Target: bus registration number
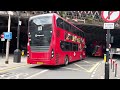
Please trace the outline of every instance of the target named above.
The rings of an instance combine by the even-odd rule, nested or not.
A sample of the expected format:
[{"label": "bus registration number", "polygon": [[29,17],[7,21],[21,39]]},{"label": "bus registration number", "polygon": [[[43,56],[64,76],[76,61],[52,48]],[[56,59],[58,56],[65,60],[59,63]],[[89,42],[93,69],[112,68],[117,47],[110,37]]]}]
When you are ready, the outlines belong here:
[{"label": "bus registration number", "polygon": [[37,64],[41,65],[42,64],[44,63],[42,62],[37,62]]}]

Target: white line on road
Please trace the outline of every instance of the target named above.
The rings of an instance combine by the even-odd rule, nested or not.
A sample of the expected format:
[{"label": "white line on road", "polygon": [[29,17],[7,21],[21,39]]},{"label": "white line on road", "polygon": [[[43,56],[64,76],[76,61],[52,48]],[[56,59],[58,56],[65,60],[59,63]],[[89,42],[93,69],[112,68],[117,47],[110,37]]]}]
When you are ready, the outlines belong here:
[{"label": "white line on road", "polygon": [[90,76],[93,77],[94,77],[94,75]]},{"label": "white line on road", "polygon": [[63,68],[73,70],[80,71],[82,70],[72,68],[62,67]]},{"label": "white line on road", "polygon": [[95,72],[92,73],[95,74]]},{"label": "white line on road", "polygon": [[16,78],[14,79],[19,79],[21,75],[22,76],[27,76],[29,74],[27,73],[20,73],[16,75],[15,74]]},{"label": "white line on road", "polygon": [[92,64],[90,62],[83,60],[83,62],[89,63]]},{"label": "white line on road", "polygon": [[44,70],[40,72],[32,75],[26,78],[23,79],[31,79],[31,78],[43,73],[48,71],[49,70]]},{"label": "white line on road", "polygon": [[11,76],[4,79],[12,79],[10,78],[19,79],[20,77],[21,76],[27,76],[29,74],[27,73],[15,73]]}]

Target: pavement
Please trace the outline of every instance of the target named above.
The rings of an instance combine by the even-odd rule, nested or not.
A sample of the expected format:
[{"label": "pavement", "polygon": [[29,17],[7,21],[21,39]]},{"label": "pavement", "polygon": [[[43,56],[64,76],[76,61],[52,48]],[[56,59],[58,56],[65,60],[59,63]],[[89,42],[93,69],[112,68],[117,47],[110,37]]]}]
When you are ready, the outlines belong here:
[{"label": "pavement", "polygon": [[7,56],[2,57],[0,54],[0,72],[5,72],[7,70],[16,68],[28,65],[27,62],[27,57],[25,56],[21,56],[21,61],[19,62],[14,62],[14,58],[13,55],[9,55],[8,64],[5,63],[6,57]]},{"label": "pavement", "polygon": [[[120,58],[119,59],[112,59],[112,63],[111,60],[109,61],[110,65],[109,68],[110,68],[110,79],[120,79]],[[113,61],[114,61],[114,65],[113,65]],[[115,67],[113,68],[113,66]],[[116,67],[118,67],[116,68]],[[116,66],[117,65],[117,66]],[[116,71],[115,71],[116,70]]]},{"label": "pavement", "polygon": [[[109,63],[109,79],[120,79],[120,58],[118,59],[113,58],[112,61],[110,58]],[[92,78],[90,79],[105,79],[105,63],[106,62],[102,61],[97,68],[93,71],[91,76]],[[113,60],[115,62],[113,66]],[[117,63],[117,67],[116,69],[116,65]],[[114,68],[113,69],[113,67],[114,67]],[[115,72],[115,70],[116,70],[116,71]]]}]

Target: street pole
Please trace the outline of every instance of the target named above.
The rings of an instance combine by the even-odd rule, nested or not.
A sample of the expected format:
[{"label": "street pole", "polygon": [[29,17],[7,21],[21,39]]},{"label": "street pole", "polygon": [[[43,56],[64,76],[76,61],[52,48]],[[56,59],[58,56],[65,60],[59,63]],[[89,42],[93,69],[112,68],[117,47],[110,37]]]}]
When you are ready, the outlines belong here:
[{"label": "street pole", "polygon": [[3,40],[2,52],[2,59],[4,55],[4,42]]},{"label": "street pole", "polygon": [[105,79],[109,79],[109,62],[110,54],[109,53],[110,49],[109,51],[110,38],[110,28],[109,30],[108,28],[107,33],[106,39],[107,37],[106,41],[107,39],[106,44],[106,56],[105,69]]},{"label": "street pole", "polygon": [[21,52],[19,48],[19,44],[20,32],[20,24],[21,26],[20,21],[20,15],[19,11],[17,11],[18,17],[18,22],[17,35],[17,48],[14,52],[14,62],[18,62],[17,63],[21,61]]},{"label": "street pole", "polygon": [[[6,46],[6,57],[5,64],[8,64],[9,63],[8,58],[9,60],[9,51],[10,41],[11,40],[7,39]],[[10,32],[10,28],[11,20],[11,16],[13,13],[9,11],[8,12],[9,16],[8,23],[8,32]]]},{"label": "street pole", "polygon": [[17,49],[19,49],[19,43],[20,31],[20,25],[19,27],[20,19],[20,14],[18,10],[17,14],[18,12],[18,23],[17,36]]}]

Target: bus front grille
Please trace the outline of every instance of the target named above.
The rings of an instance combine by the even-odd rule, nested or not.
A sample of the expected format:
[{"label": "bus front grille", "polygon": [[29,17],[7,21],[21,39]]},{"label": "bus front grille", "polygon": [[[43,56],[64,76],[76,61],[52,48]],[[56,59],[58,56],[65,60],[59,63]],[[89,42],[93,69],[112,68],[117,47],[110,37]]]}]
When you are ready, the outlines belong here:
[{"label": "bus front grille", "polygon": [[31,46],[31,51],[38,52],[43,52],[48,51],[50,46]]}]

